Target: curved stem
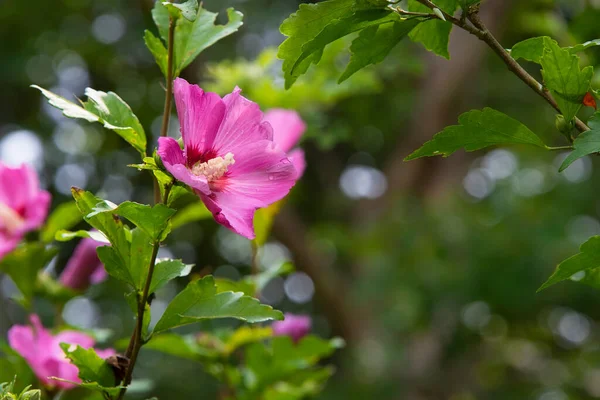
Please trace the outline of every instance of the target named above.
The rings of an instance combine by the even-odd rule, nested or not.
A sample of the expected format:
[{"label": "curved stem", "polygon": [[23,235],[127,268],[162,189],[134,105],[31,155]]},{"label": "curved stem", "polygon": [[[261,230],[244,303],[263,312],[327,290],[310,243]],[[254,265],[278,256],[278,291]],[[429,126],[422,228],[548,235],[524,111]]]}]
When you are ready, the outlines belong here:
[{"label": "curved stem", "polygon": [[[562,113],[557,103],[547,89],[516,62],[506,50],[490,32],[481,20],[478,14],[478,9],[476,6],[473,11],[469,12],[466,19],[464,18],[458,19],[453,16],[448,14],[441,10],[446,19],[455,25],[467,31],[477,37],[488,45],[502,60],[512,72],[535,92],[549,103],[557,112]],[[577,129],[581,132],[589,130],[589,127],[575,116],[574,122]],[[437,8],[434,3],[428,0],[416,0],[431,9]]]}]

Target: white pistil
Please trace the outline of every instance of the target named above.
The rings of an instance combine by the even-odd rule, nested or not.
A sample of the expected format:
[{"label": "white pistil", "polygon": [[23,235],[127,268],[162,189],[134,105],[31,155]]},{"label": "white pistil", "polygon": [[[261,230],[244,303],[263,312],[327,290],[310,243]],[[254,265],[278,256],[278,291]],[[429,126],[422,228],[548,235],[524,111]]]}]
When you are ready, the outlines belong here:
[{"label": "white pistil", "polygon": [[229,166],[235,164],[234,155],[230,152],[223,157],[216,157],[206,162],[199,162],[195,164],[192,168],[192,173],[196,175],[204,175],[209,182],[216,180],[222,177],[227,171]]},{"label": "white pistil", "polygon": [[10,207],[0,201],[0,230],[4,230],[10,234],[15,232],[24,225],[25,221],[17,212]]}]

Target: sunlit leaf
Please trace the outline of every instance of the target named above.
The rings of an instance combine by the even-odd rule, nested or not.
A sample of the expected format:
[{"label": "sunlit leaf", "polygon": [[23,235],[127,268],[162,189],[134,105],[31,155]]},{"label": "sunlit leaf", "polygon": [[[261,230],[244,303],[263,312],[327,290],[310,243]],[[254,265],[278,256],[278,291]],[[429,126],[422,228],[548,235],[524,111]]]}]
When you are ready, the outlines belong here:
[{"label": "sunlit leaf", "polygon": [[127,104],[118,96],[112,92],[107,93],[88,88],[84,91],[88,98],[88,102],[82,102],[82,107],[36,85],[31,86],[39,90],[46,97],[51,105],[63,111],[64,115],[71,118],[85,119],[90,122],[98,122],[104,125],[104,127],[115,132],[119,135],[137,150],[143,157],[146,149],[146,136],[143,128],[138,119]]},{"label": "sunlit leaf", "polygon": [[[453,26],[451,22],[444,21],[437,19],[433,19],[424,22],[415,28],[410,32],[409,37],[414,41],[422,44],[426,49],[446,58],[451,58],[448,50],[449,36]],[[434,2],[437,7],[452,15],[455,11],[459,4],[459,0],[439,0]],[[431,9],[415,0],[408,0],[408,7],[410,11],[419,12],[432,13]]]}]

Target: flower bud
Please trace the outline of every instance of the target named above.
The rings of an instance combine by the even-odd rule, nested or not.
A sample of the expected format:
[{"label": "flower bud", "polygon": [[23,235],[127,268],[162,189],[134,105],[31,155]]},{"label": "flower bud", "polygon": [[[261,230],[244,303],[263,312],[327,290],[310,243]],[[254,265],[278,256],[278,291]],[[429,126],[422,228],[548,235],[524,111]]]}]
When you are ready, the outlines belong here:
[{"label": "flower bud", "polygon": [[568,137],[573,129],[573,127],[571,123],[566,121],[563,115],[557,114],[559,115],[556,115],[555,123],[556,129],[564,135]]},{"label": "flower bud", "polygon": [[85,238],[80,241],[62,273],[59,279],[64,286],[77,290],[84,290],[91,284],[96,284],[101,282],[106,279],[107,275],[103,265],[99,259],[96,251],[97,247],[103,244],[90,238]]},{"label": "flower bud", "polygon": [[272,324],[273,334],[276,336],[288,336],[292,338],[294,342],[297,342],[309,333],[311,329],[312,322],[310,317],[305,315],[296,315],[286,312],[284,321],[277,321]]}]

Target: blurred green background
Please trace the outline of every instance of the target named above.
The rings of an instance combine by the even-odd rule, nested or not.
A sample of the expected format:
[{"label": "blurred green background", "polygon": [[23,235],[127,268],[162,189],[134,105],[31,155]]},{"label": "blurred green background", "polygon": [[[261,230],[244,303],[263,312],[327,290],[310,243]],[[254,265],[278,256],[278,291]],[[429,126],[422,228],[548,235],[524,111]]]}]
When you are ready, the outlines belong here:
[{"label": "blurred green background", "polygon": [[[490,106],[521,120],[549,144],[563,144],[554,126],[554,111],[512,75],[491,51],[463,32],[452,32],[449,61],[429,54],[413,43],[403,42],[382,65],[361,72],[339,87],[336,82],[347,61],[346,43],[332,44],[323,61],[289,91],[285,91],[275,48],[283,39],[277,27],[300,3],[292,0],[204,0],[204,7],[225,17],[225,8],[234,7],[245,15],[240,31],[208,49],[181,76],[224,95],[237,85],[263,108],[277,107],[297,108],[309,125],[301,145],[307,153],[308,168],[275,223],[273,235],[260,256],[264,267],[289,259],[295,262],[298,273],[272,281],[262,294],[263,300],[282,310],[313,315],[315,333],[325,336],[342,335],[349,343],[332,361],[339,369],[319,399],[486,400],[571,400],[600,398],[600,293],[571,281],[535,294],[557,263],[576,252],[579,245],[591,235],[600,234],[600,175],[595,169],[598,160],[581,159],[559,175],[557,169],[565,155],[515,147],[403,163],[402,158],[469,109]],[[116,203],[129,199],[151,202],[152,186],[149,175],[124,166],[138,160],[118,137],[95,126],[67,120],[28,85],[35,83],[70,98],[82,97],[85,87],[117,92],[133,109],[156,142],[164,99],[160,72],[143,44],[143,29],[154,29],[150,13],[153,0],[28,0],[0,0],[0,159],[10,164],[25,162],[35,165],[53,198],[53,206],[70,199],[70,186],[84,187]],[[593,0],[486,0],[481,15],[506,48],[530,36],[551,35],[564,46],[599,38],[600,2]],[[196,272],[236,278],[249,272],[250,244],[208,220],[178,228],[161,252],[196,264]],[[217,384],[194,363],[144,350],[136,372],[138,398],[152,394],[164,399],[217,398]],[[68,323],[88,329],[109,328],[108,342],[130,335],[133,324],[119,285],[109,280],[70,302],[62,314]],[[23,310],[9,299],[15,288],[5,276],[0,279],[0,338],[12,324],[25,321]],[[163,311],[176,289],[167,285],[152,304],[155,315]],[[59,272],[72,252],[73,243],[66,243],[49,271]],[[585,64],[596,65],[600,59],[600,49],[591,49],[582,57]],[[50,306],[41,301],[36,306],[50,327],[53,318]],[[199,327],[209,330],[222,325],[211,323]],[[170,132],[176,136],[178,128],[174,118]],[[538,78],[536,65],[525,65]]]}]

